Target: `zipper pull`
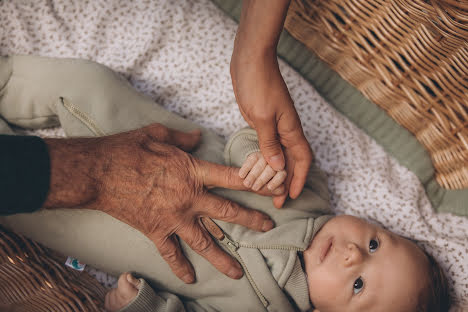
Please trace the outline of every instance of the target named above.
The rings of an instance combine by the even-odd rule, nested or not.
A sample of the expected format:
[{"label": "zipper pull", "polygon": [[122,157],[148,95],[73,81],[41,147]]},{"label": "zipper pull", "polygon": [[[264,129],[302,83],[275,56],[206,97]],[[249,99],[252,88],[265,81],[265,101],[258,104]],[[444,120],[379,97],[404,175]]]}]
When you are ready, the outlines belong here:
[{"label": "zipper pull", "polygon": [[239,244],[231,240],[225,236],[221,241],[224,244],[229,248],[232,252],[237,251],[238,247],[239,249]]},{"label": "zipper pull", "polygon": [[232,251],[236,251],[239,247],[238,243],[235,242],[230,239],[226,236],[222,230],[211,218],[207,217],[201,217],[200,219],[205,228],[212,236],[225,245]]}]

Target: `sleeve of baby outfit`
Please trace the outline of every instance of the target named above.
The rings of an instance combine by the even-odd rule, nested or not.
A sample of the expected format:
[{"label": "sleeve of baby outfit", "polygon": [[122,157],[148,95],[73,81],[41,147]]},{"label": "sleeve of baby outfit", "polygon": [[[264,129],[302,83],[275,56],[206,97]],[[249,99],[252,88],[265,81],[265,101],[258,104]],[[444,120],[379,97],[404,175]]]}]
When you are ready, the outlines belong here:
[{"label": "sleeve of baby outfit", "polygon": [[118,312],[139,312],[143,311],[152,312],[184,312],[186,311],[181,301],[176,295],[165,292],[158,292],[157,294],[145,280],[140,278],[139,290],[137,296],[126,306]]},{"label": "sleeve of baby outfit", "polygon": [[225,147],[224,152],[224,156],[225,164],[229,166],[241,167],[247,157],[252,153],[260,151],[257,134],[255,130],[250,128],[243,128],[232,135],[229,139]]},{"label": "sleeve of baby outfit", "polygon": [[32,212],[40,208],[46,199],[49,188],[50,176],[50,162],[47,147],[44,141],[40,137],[28,136],[0,135],[0,196],[2,204],[0,206],[0,215],[5,215],[28,212]]}]

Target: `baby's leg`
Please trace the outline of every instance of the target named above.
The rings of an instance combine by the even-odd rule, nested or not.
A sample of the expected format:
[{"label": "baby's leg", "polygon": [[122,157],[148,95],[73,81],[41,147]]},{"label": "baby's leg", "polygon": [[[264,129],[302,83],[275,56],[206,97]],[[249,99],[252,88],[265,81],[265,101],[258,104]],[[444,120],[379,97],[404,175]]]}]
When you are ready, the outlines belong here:
[{"label": "baby's leg", "polygon": [[[102,136],[132,130],[154,123],[160,123],[168,127],[183,131],[188,131],[201,127],[168,111],[147,97],[139,93],[126,81],[105,66],[90,61],[71,59],[57,59],[27,56],[13,56],[6,59],[0,57],[0,64],[4,68],[10,68],[10,75],[2,96],[0,100],[0,113],[9,123],[28,128],[40,128],[61,125],[68,136]],[[202,128],[202,143],[195,153],[196,157],[222,164],[222,154],[225,141],[210,131]]]}]

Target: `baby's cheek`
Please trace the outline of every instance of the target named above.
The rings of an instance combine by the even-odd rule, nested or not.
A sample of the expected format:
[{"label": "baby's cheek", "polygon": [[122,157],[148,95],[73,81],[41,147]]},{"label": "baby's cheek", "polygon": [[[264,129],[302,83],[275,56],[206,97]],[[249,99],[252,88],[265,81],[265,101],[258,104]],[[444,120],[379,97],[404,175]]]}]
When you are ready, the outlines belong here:
[{"label": "baby's cheek", "polygon": [[342,294],[345,288],[343,284],[344,282],[339,280],[336,270],[331,269],[323,264],[318,264],[314,256],[313,250],[308,249],[304,253],[304,262],[306,271],[309,290],[309,297],[314,307],[322,312],[325,311],[334,311],[335,304],[338,304],[339,298]]}]

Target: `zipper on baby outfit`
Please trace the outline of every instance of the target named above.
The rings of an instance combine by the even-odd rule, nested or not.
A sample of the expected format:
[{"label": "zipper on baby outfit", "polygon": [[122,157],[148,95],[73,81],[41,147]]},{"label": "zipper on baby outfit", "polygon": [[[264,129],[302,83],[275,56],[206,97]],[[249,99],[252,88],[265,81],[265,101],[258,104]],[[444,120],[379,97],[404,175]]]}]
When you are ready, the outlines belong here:
[{"label": "zipper on baby outfit", "polygon": [[265,308],[270,304],[268,302],[257,286],[250,273],[248,270],[246,265],[239,253],[237,251],[239,247],[243,247],[239,243],[232,240],[228,237],[220,227],[216,225],[214,221],[207,217],[201,217],[201,220],[207,231],[223,245],[225,246],[241,265],[247,278],[249,282],[253,288],[260,301],[261,301]]},{"label": "zipper on baby outfit", "polygon": [[292,246],[288,245],[268,245],[254,244],[238,243],[238,246],[241,247],[247,248],[264,249],[287,250],[285,251],[301,251],[301,252],[305,251],[305,249],[301,247]]}]

